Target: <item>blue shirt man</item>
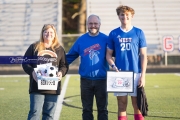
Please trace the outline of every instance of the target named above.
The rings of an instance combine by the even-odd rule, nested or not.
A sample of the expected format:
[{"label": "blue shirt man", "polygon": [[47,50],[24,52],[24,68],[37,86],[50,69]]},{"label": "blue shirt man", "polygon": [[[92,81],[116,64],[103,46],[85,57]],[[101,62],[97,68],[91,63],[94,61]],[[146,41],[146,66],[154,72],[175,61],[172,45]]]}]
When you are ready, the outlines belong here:
[{"label": "blue shirt man", "polygon": [[108,102],[107,98],[106,85],[106,74],[107,70],[109,70],[108,64],[106,60],[106,55],[107,39],[108,37],[104,34],[100,32],[99,33],[100,25],[101,25],[100,18],[96,15],[90,15],[88,18],[87,22],[88,32],[81,36],[80,36],[66,55],[68,63],[71,64],[74,60],[80,56],[80,60],[79,73],[81,77],[81,98],[83,110],[82,117],[83,120],[93,120],[93,103],[94,97],[95,95],[98,112],[98,120],[108,120],[107,102]]}]

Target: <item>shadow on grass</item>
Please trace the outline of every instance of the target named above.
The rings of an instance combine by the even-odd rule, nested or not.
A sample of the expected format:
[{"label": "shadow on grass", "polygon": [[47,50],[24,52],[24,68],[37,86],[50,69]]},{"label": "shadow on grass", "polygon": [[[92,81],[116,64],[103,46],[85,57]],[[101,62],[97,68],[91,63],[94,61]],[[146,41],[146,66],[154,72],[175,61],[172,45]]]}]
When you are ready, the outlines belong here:
[{"label": "shadow on grass", "polygon": [[[78,109],[81,109],[82,111],[82,107],[75,106],[67,103],[66,100],[66,99],[75,97],[79,97],[81,95],[76,95],[72,96],[69,96],[64,98],[63,105],[66,106]],[[155,116],[149,115],[145,117],[152,118],[158,118],[171,119],[180,119],[180,117],[169,117],[159,116]],[[108,112],[108,113],[115,114],[117,114],[117,112],[109,111]],[[133,115],[135,114],[126,113],[129,115]],[[98,111],[94,109],[93,109],[93,111]]]}]

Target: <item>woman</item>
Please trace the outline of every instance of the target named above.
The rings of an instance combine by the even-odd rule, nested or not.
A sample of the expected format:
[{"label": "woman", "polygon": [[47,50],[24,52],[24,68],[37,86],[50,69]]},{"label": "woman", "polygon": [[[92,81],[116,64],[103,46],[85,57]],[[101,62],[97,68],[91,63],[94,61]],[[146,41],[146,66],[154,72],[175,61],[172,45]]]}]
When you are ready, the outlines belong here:
[{"label": "woman", "polygon": [[[36,62],[32,62],[29,58],[28,63],[23,63],[22,66],[25,72],[29,75],[30,79],[29,89],[30,99],[30,110],[28,116],[28,120],[34,120],[39,119],[42,109],[42,119],[45,120],[53,120],[53,118],[56,107],[58,96],[59,94],[60,96],[61,86],[61,81],[58,82],[57,90],[38,90],[37,79],[34,69],[35,68],[36,68],[38,63],[39,64],[50,62],[48,61],[43,61],[48,59],[37,59],[40,53],[42,54],[43,51],[49,51],[48,53],[56,54],[56,59],[50,59],[55,61],[51,61],[53,66],[57,66],[58,68],[57,76],[58,76],[60,80],[67,73],[68,69],[68,64],[66,60],[65,52],[63,48],[60,44],[58,38],[54,25],[49,24],[45,24],[42,29],[40,36],[40,41],[31,44],[25,53],[24,57],[26,57],[37,60]],[[52,57],[51,54],[46,55],[46,52],[44,52],[45,57]]]}]

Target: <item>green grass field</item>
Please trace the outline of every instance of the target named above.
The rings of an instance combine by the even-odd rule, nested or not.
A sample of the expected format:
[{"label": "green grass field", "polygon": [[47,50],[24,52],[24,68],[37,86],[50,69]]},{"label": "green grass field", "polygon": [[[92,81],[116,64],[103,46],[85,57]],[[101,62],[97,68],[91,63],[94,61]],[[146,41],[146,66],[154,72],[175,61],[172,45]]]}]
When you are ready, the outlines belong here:
[{"label": "green grass field", "polygon": [[[146,74],[146,84],[145,88],[149,105],[149,109],[148,116],[144,119],[149,120],[180,120],[180,113],[179,115],[180,108],[180,74]],[[26,120],[29,108],[29,101],[28,86],[29,84],[28,77],[6,77],[0,76],[0,120]],[[59,120],[81,120],[82,109],[81,105],[80,94],[80,79],[78,75],[71,75],[66,92],[64,99],[63,105]],[[113,93],[109,93],[108,112],[109,110],[109,120],[117,120],[117,106],[116,97],[113,96]],[[127,110],[129,120],[133,120],[133,110],[131,104],[130,97]],[[95,120],[97,120],[97,110],[94,102],[94,116]],[[64,82],[64,78],[62,81]]]}]

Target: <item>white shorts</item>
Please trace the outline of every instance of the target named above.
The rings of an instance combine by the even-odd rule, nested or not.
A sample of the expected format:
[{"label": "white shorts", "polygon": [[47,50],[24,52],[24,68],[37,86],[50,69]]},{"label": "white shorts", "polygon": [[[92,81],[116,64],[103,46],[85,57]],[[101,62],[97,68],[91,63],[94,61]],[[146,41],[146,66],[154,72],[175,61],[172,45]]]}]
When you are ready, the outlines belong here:
[{"label": "white shorts", "polygon": [[114,93],[114,96],[127,96],[127,95],[131,96],[135,96],[136,98],[137,94],[137,88],[140,76],[141,76],[141,73],[134,73],[134,92],[132,93],[120,93],[118,92]]}]

